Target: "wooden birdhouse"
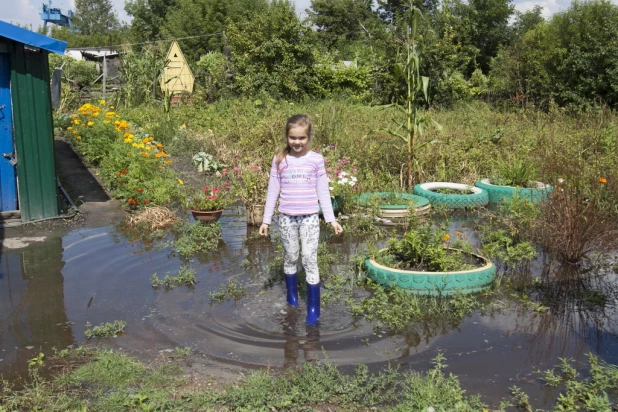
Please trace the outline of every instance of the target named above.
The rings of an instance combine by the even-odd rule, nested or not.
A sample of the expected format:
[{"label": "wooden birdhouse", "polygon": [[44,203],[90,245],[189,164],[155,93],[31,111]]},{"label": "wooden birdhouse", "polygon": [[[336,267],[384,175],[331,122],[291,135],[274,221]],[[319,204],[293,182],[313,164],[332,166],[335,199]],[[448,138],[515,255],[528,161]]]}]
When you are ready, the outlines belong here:
[{"label": "wooden birdhouse", "polygon": [[167,91],[171,94],[192,93],[195,79],[188,64],[184,57],[177,41],[173,41],[166,58],[166,64],[161,77],[161,87],[163,92]]}]

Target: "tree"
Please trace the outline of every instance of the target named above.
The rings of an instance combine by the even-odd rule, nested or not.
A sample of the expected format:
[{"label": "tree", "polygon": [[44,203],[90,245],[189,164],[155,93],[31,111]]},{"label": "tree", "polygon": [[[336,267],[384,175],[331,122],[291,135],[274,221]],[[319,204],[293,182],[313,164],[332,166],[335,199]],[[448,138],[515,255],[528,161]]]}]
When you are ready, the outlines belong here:
[{"label": "tree", "polygon": [[307,10],[310,19],[317,29],[318,35],[323,44],[330,49],[336,47],[340,44],[360,39],[372,39],[372,33],[375,29],[375,24],[378,23],[376,14],[372,11],[372,0],[311,0],[311,10]]},{"label": "tree", "polygon": [[128,0],[125,4],[125,10],[129,16],[133,18],[131,22],[131,33],[134,40],[138,42],[161,39],[161,29],[165,22],[168,11],[174,8],[177,4],[177,0]]},{"label": "tree", "polygon": [[378,9],[382,18],[386,21],[393,23],[400,17],[404,17],[411,6],[418,8],[423,14],[428,14],[434,12],[439,4],[439,0],[377,0]]},{"label": "tree", "polygon": [[211,51],[221,51],[224,45],[224,39],[223,32],[228,24],[248,20],[252,16],[261,14],[268,4],[268,0],[177,0],[176,6],[168,11],[162,33],[167,37],[174,38],[194,37],[178,41],[185,56],[190,61],[195,62],[203,55]]},{"label": "tree", "polygon": [[84,35],[103,35],[107,34],[111,31],[118,29],[120,26],[118,19],[110,0],[75,0],[75,15],[73,21],[74,28]]},{"label": "tree", "polygon": [[514,30],[516,38],[521,38],[524,34],[533,29],[539,24],[545,21],[541,14],[544,7],[537,5],[535,5],[533,9],[525,12],[516,11],[515,16],[515,21],[513,25]]},{"label": "tree", "polygon": [[234,84],[237,90],[245,94],[254,95],[264,93],[271,97],[297,100],[316,94],[320,86],[315,80],[315,71],[317,38],[314,31],[300,22],[292,4],[285,0],[273,0],[264,11],[246,20],[231,24],[228,28],[228,36],[232,57],[234,76]]},{"label": "tree", "polygon": [[469,16],[476,31],[471,42],[480,50],[477,59],[478,64],[485,74],[488,72],[491,59],[496,56],[498,51],[501,47],[509,44],[512,37],[512,33],[508,23],[510,18],[514,12],[514,7],[511,0],[470,0],[469,3],[472,8],[472,14]]}]

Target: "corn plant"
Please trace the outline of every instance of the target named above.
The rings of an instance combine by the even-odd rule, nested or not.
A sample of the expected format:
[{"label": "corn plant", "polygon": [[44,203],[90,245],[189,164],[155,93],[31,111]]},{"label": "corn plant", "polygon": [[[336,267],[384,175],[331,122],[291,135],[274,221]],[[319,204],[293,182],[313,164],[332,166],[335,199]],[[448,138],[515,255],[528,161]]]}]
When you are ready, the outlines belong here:
[{"label": "corn plant", "polygon": [[388,105],[395,107],[403,116],[403,121],[393,117],[392,121],[399,127],[395,130],[387,128],[380,129],[392,135],[399,138],[404,142],[399,149],[407,152],[407,184],[410,189],[416,179],[414,169],[417,165],[417,152],[423,147],[431,143],[437,143],[437,140],[421,141],[424,130],[432,121],[440,131],[442,127],[425,113],[421,113],[422,97],[426,103],[428,99],[427,91],[429,84],[429,77],[421,76],[419,72],[421,54],[416,40],[419,23],[422,15],[419,9],[410,4],[407,25],[407,34],[405,44],[407,55],[405,63],[398,63],[394,65],[396,79],[405,79],[407,87],[405,105],[398,104]]}]

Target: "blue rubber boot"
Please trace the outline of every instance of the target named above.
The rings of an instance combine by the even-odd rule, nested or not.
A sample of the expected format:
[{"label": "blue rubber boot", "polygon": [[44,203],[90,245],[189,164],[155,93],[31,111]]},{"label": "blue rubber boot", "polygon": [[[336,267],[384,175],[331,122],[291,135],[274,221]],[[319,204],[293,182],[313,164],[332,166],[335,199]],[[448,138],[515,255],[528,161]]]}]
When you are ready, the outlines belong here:
[{"label": "blue rubber boot", "polygon": [[306,325],[314,325],[318,322],[320,315],[320,283],[314,285],[307,283],[307,314]]},{"label": "blue rubber boot", "polygon": [[287,291],[287,303],[292,306],[298,306],[298,293],[297,274],[290,274],[292,275],[285,274],[285,280]]}]

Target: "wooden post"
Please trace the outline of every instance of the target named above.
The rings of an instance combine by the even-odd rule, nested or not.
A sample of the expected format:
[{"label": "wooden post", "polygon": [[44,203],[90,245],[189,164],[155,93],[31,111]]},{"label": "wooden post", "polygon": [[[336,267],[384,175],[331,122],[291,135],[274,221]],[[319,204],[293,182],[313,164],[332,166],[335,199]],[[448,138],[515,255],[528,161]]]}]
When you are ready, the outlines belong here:
[{"label": "wooden post", "polygon": [[104,53],[103,58],[103,69],[102,92],[102,99],[105,100],[106,96],[106,87],[107,67],[106,56]]}]

